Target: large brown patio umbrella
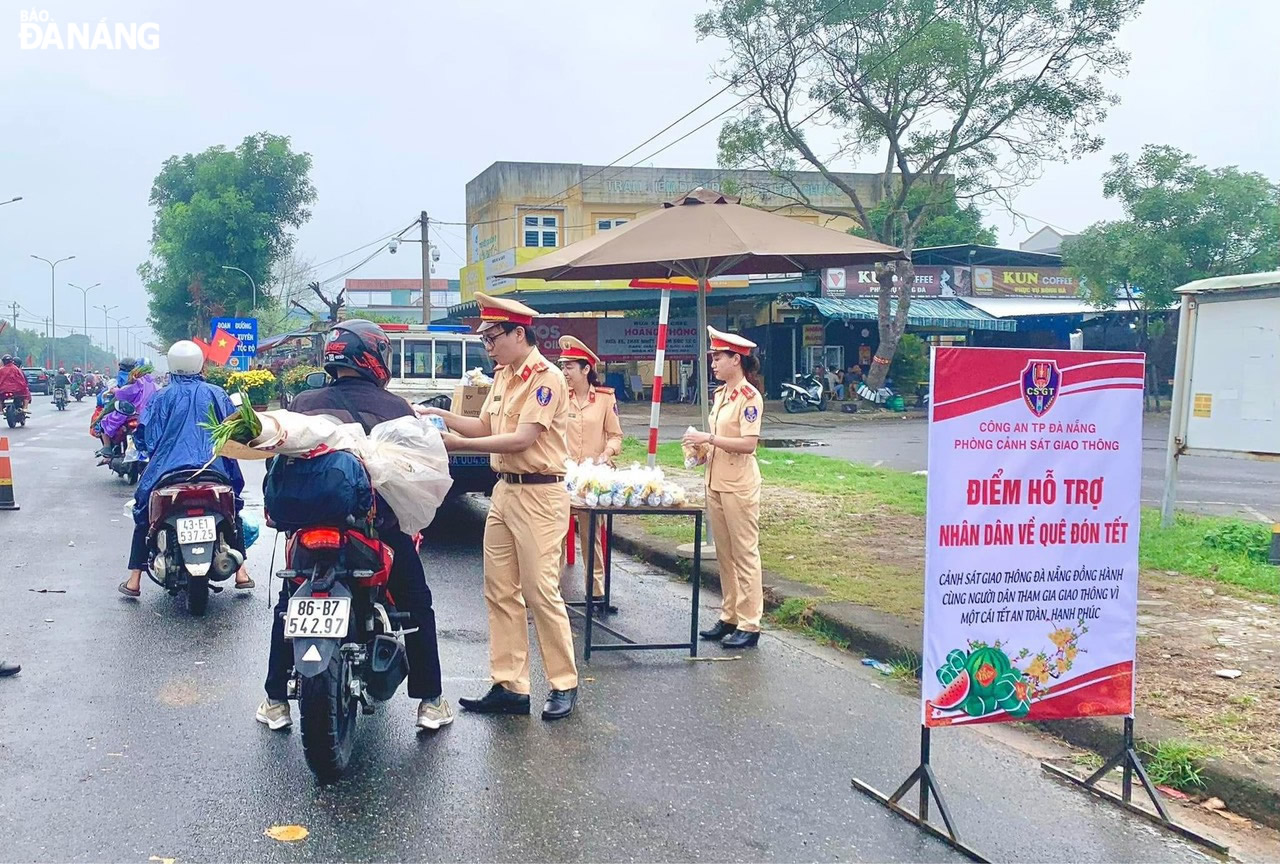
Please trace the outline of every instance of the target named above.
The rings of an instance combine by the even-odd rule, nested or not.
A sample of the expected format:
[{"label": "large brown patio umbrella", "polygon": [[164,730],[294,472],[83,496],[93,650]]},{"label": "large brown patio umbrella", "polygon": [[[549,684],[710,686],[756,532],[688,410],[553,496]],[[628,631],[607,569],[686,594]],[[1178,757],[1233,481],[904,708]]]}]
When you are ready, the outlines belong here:
[{"label": "large brown patio umbrella", "polygon": [[[708,280],[716,276],[817,271],[825,268],[868,264],[905,257],[900,249],[740,204],[739,198],[699,187],[623,225],[562,248],[504,272],[502,278],[536,278],[551,281],[572,281],[688,277],[698,282],[697,309],[700,363],[705,364],[707,349],[706,293]],[[708,414],[707,375],[700,374],[699,392],[704,425]]]}]

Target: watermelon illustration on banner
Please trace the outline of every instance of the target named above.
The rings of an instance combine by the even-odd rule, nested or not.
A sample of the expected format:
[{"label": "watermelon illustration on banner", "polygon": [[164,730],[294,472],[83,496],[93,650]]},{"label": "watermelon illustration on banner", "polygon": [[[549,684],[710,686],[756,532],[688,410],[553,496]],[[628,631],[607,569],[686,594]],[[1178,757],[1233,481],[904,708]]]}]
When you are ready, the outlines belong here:
[{"label": "watermelon illustration on banner", "polygon": [[931,376],[922,714],[928,727],[1132,713],[1135,669],[1144,356],[1139,353],[970,348],[933,348]]}]

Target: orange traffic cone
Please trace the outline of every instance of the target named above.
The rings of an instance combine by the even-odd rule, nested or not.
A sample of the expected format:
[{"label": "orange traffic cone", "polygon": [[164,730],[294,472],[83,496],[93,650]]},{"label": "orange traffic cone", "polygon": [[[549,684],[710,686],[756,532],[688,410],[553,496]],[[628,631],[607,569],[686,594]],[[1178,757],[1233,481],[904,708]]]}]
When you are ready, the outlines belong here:
[{"label": "orange traffic cone", "polygon": [[8,441],[7,437],[0,437],[0,510],[20,510],[16,502],[14,493]]}]

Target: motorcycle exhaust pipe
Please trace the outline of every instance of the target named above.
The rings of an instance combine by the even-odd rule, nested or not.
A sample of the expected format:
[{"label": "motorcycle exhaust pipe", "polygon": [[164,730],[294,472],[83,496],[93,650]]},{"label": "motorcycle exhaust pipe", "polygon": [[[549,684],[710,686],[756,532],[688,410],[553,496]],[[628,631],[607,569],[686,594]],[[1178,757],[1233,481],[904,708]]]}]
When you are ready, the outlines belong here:
[{"label": "motorcycle exhaust pipe", "polygon": [[377,701],[386,701],[392,698],[400,685],[408,675],[408,664],[407,657],[403,644],[397,638],[383,634],[375,636],[371,647],[370,670],[365,682],[368,693]]},{"label": "motorcycle exhaust pipe", "polygon": [[237,550],[223,543],[211,561],[211,578],[219,581],[228,578],[236,573],[244,563],[244,556]]}]

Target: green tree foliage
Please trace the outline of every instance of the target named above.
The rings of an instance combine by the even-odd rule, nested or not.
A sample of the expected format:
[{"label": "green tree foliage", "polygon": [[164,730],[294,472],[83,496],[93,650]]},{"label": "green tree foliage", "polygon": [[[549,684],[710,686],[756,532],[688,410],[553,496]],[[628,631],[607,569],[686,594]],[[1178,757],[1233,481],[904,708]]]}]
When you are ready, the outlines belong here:
[{"label": "green tree foliage", "polygon": [[1187,282],[1209,277],[1275,269],[1280,262],[1280,188],[1258,172],[1244,172],[1234,166],[1211,169],[1197,163],[1190,154],[1169,146],[1147,145],[1136,160],[1122,153],[1112,160],[1112,169],[1103,175],[1103,194],[1122,203],[1126,219],[1096,223],[1063,245],[1064,264],[1085,281],[1090,301],[1099,308],[1112,308],[1120,303],[1139,312],[1141,350],[1147,351],[1150,376],[1148,395],[1159,408],[1159,385],[1172,371],[1172,331],[1167,310],[1177,300],[1173,290]]},{"label": "green tree foliage", "polygon": [[1245,172],[1234,166],[1211,169],[1197,163],[1192,155],[1169,146],[1147,145],[1136,160],[1122,153],[1112,160],[1112,169],[1103,175],[1103,196],[1118,200],[1124,208],[1125,220],[1096,223],[1063,245],[1064,263],[1086,280],[1091,300],[1099,308],[1112,308],[1120,298],[1131,298],[1145,311],[1162,310],[1175,301],[1175,288],[1196,279],[1274,269],[1280,262],[1280,188],[1258,172]]},{"label": "green tree foliage", "polygon": [[243,274],[221,269],[229,264],[247,271],[259,286],[258,307],[268,307],[274,302],[262,292],[275,264],[291,254],[295,236],[290,232],[307,222],[316,193],[309,178],[312,161],[309,154],[293,152],[288,138],[264,132],[244,139],[233,151],[217,145],[202,152],[167,159],[153,184],[150,200],[155,209],[150,258],[138,270],[150,294],[150,323],[161,340],[171,341],[206,331],[211,317],[247,313],[254,304],[253,288]]},{"label": "green tree foliage", "polygon": [[[29,329],[14,329],[11,324],[0,333],[0,353],[11,353],[21,365],[27,365],[27,357],[31,357],[35,366],[45,366],[49,361],[51,340],[39,332]],[[70,370],[77,366],[85,368],[86,346],[88,349],[88,368],[115,370],[116,358],[100,348],[86,344],[86,337],[82,334],[57,337],[55,349],[58,365]]]},{"label": "green tree foliage", "polygon": [[[909,195],[905,206],[910,224],[922,211],[924,215],[914,241],[914,248],[968,244],[997,245],[998,235],[994,227],[983,224],[983,213],[973,201],[962,207],[954,194],[935,204],[932,190],[917,186]],[[889,218],[889,211],[893,204],[892,200],[883,200],[867,213],[872,224],[890,224],[890,235],[879,240],[895,246],[905,246],[907,239],[900,229],[902,223]],[[856,224],[849,233],[873,239],[864,227]]]},{"label": "green tree foliage", "polygon": [[[1129,57],[1115,46],[1116,33],[1140,8],[1141,0],[727,0],[718,0],[696,21],[699,35],[724,40],[730,52],[719,73],[745,101],[742,113],[725,124],[720,133],[720,161],[725,167],[764,169],[791,190],[790,199],[820,212],[852,217],[870,237],[914,250],[928,219],[958,194],[964,199],[1003,199],[1038,176],[1041,165],[1099,149],[1098,127],[1115,100],[1103,77],[1123,72]],[[914,273],[909,263],[899,264],[897,292],[890,272],[881,273],[878,355],[891,360],[906,325]],[[800,169],[816,171],[848,198],[847,207],[818,207],[789,173]],[[882,166],[873,190],[858,189],[838,172],[871,160]],[[868,384],[879,385],[888,366],[874,364]],[[892,316],[889,301],[896,292],[898,303]]]}]

